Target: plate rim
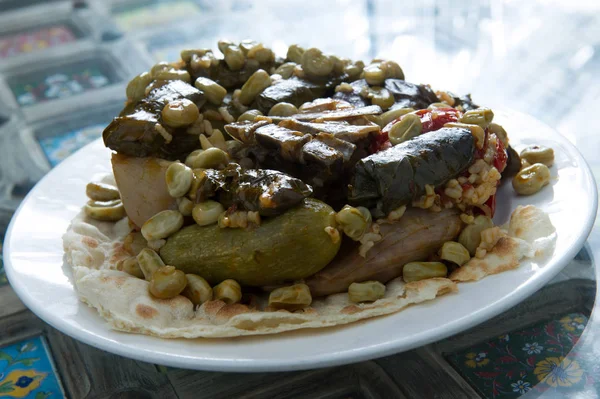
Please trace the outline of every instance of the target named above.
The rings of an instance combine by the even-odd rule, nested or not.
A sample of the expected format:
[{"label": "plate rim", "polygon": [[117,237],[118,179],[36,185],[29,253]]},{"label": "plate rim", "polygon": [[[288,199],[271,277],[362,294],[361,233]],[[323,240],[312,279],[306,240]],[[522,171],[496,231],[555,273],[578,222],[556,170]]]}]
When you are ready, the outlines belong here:
[{"label": "plate rim", "polygon": [[[527,284],[526,288],[518,287],[502,301],[480,310],[466,320],[458,319],[447,324],[430,329],[419,335],[418,344],[394,341],[386,342],[371,346],[354,349],[350,348],[325,356],[319,354],[299,359],[284,360],[276,359],[261,359],[259,363],[249,359],[204,359],[200,363],[196,357],[146,350],[132,351],[130,346],[100,334],[75,327],[68,323],[61,323],[61,317],[54,317],[52,313],[39,306],[35,299],[27,294],[26,289],[13,274],[12,260],[10,256],[12,231],[20,214],[39,186],[58,171],[68,168],[68,162],[62,162],[42,178],[23,200],[15,212],[6,231],[3,253],[6,274],[13,290],[28,309],[54,328],[77,340],[104,351],[128,358],[156,364],[197,370],[235,372],[273,372],[302,370],[336,366],[369,360],[402,352],[438,341],[477,325],[496,316],[521,302],[544,286],[565,267],[568,261],[560,267],[557,266]],[[532,116],[512,109],[500,107],[496,109],[511,113],[520,114],[552,130],[560,138],[560,142],[574,152],[582,166],[582,176],[592,189],[593,193],[591,204],[592,217],[587,220],[581,234],[573,244],[564,251],[560,258],[572,260],[587,240],[593,228],[596,215],[598,211],[598,189],[590,166],[577,147],[557,130]],[[69,158],[96,144],[100,138],[72,154]],[[88,306],[80,301],[78,306]]]}]

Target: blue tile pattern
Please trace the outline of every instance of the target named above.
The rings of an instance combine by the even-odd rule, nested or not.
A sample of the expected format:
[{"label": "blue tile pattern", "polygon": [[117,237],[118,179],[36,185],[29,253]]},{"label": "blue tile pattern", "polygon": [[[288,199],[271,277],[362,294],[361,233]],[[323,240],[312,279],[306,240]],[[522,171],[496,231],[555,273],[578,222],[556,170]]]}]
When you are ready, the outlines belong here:
[{"label": "blue tile pattern", "polygon": [[100,137],[105,126],[102,124],[97,124],[51,137],[40,139],[39,142],[52,167],[55,166],[70,155],[87,144]]},{"label": "blue tile pattern", "polygon": [[48,398],[53,399],[65,397],[62,390],[58,377],[54,369],[46,343],[43,337],[39,336],[0,348],[0,398],[12,398],[43,399]]}]

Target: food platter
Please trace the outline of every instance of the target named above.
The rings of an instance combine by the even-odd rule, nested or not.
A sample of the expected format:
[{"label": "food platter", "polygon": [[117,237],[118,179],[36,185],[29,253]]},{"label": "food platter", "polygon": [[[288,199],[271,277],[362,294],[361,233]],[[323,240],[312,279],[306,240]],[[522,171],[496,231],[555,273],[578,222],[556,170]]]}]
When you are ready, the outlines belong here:
[{"label": "food platter", "polygon": [[499,204],[495,219],[497,225],[506,221],[517,205],[533,204],[547,212],[558,234],[553,255],[542,260],[524,261],[518,269],[485,278],[478,282],[459,284],[459,292],[411,307],[399,313],[339,327],[315,330],[306,329],[277,335],[226,339],[165,339],[113,331],[96,312],[78,300],[72,281],[71,269],[65,264],[62,237],[70,222],[86,201],[85,185],[97,176],[110,172],[110,152],[99,140],[87,146],[61,164],[40,181],[23,202],[10,225],[4,247],[5,268],[12,286],[24,303],[43,320],[70,336],[106,351],[137,359],[171,366],[207,370],[234,371],[279,371],[304,369],[344,364],[383,356],[411,349],[457,333],[482,322],[517,304],[543,286],[569,262],[584,243],[591,229],[597,208],[597,190],[589,168],[575,147],[551,128],[526,115],[511,110],[494,110],[496,119],[509,133],[512,145],[518,150],[529,144],[541,144],[554,149],[555,158],[550,185],[534,196],[518,197],[506,181],[500,189],[497,200]]}]

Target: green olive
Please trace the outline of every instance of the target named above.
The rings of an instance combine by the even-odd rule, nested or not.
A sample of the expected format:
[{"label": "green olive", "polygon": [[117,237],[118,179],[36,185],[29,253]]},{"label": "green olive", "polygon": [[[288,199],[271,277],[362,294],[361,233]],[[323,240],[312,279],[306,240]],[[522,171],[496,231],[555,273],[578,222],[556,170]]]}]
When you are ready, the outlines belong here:
[{"label": "green olive", "polygon": [[180,294],[184,289],[187,283],[186,275],[172,266],[164,266],[155,271],[152,276],[149,286],[150,293],[155,297],[161,299],[170,299]]},{"label": "green olive", "polygon": [[207,100],[211,103],[215,105],[220,105],[227,93],[226,89],[214,81],[210,79],[202,77],[196,79],[194,84],[196,88],[203,91],[205,95]]},{"label": "green olive", "polygon": [[401,120],[393,124],[388,134],[391,145],[396,145],[411,139],[421,134],[422,130],[422,123],[419,117],[415,114],[405,114]]},{"label": "green olive", "polygon": [[239,96],[239,100],[241,104],[245,105],[249,105],[253,101],[255,97],[268,87],[271,86],[271,80],[269,75],[265,70],[259,69],[251,75],[247,81],[243,85]]},{"label": "green olive", "polygon": [[411,262],[404,265],[402,273],[404,281],[408,283],[408,282],[417,281],[430,278],[439,277],[446,277],[447,273],[447,269],[446,265],[440,262]]},{"label": "green olive", "polygon": [[301,65],[303,70],[310,75],[317,76],[325,76],[329,75],[332,71],[334,66],[334,60],[329,56],[323,54],[320,49],[314,48],[310,48],[303,53]]},{"label": "green olive", "polygon": [[214,287],[213,288],[213,295],[215,300],[221,300],[227,304],[231,304],[239,302],[242,298],[242,294],[241,287],[238,282],[232,279],[227,279],[222,282]]},{"label": "green olive", "polygon": [[385,285],[378,281],[367,281],[365,282],[357,283],[353,283],[349,286],[348,290],[348,294],[349,300],[356,303],[367,302],[371,302],[375,301],[384,297],[386,289]]},{"label": "green olive", "polygon": [[299,113],[298,108],[292,104],[285,102],[281,102],[274,105],[271,109],[268,114],[270,116],[280,116],[285,117],[297,114]]},{"label": "green olive", "polygon": [[229,163],[229,159],[228,154],[224,151],[218,148],[213,147],[202,151],[203,152],[199,153],[193,161],[193,168],[215,169],[219,169],[225,167]]},{"label": "green olive", "polygon": [[269,306],[275,309],[284,309],[292,311],[308,307],[312,302],[312,298],[309,287],[305,284],[295,284],[295,285],[277,288],[270,293],[269,298]]},{"label": "green olive", "polygon": [[91,200],[87,202],[84,208],[86,215],[93,219],[103,221],[117,221],[121,219],[126,216],[125,210],[123,204],[121,200],[103,201],[95,201]]},{"label": "green olive", "polygon": [[536,163],[540,163],[545,165],[549,167],[553,165],[554,159],[554,152],[552,148],[547,147],[539,145],[532,145],[525,148],[520,154],[521,159],[525,159],[528,163],[532,165]]},{"label": "green olive", "polygon": [[161,114],[163,122],[168,126],[176,128],[190,125],[198,119],[199,113],[198,107],[191,101],[187,99],[183,99],[179,100],[174,100],[167,103],[163,108]]},{"label": "green olive", "polygon": [[442,247],[438,253],[441,259],[452,262],[460,266],[461,266],[470,260],[470,254],[468,249],[460,243],[452,241],[444,243]]},{"label": "green olive", "polygon": [[205,226],[217,223],[219,217],[225,210],[223,206],[218,202],[210,200],[198,203],[194,207],[192,213],[193,218],[196,223],[201,226]]},{"label": "green olive", "polygon": [[197,275],[193,274],[185,274],[187,284],[185,288],[181,294],[189,299],[195,305],[200,305],[208,301],[212,300],[213,296],[213,291],[211,287],[207,281],[201,277]]},{"label": "green olive", "polygon": [[189,190],[193,179],[193,173],[191,169],[182,163],[178,162],[174,162],[166,169],[165,177],[167,188],[170,195],[175,198],[183,197]]},{"label": "green olive", "polygon": [[541,163],[536,163],[522,169],[521,169],[513,179],[512,182],[513,187],[516,192],[521,195],[531,195],[538,192],[550,182],[550,172],[548,167]]},{"label": "green olive", "polygon": [[481,241],[481,232],[486,229],[493,227],[493,223],[490,217],[482,215],[477,215],[472,224],[467,225],[459,235],[458,242],[466,248],[471,256],[474,256],[477,248]]}]

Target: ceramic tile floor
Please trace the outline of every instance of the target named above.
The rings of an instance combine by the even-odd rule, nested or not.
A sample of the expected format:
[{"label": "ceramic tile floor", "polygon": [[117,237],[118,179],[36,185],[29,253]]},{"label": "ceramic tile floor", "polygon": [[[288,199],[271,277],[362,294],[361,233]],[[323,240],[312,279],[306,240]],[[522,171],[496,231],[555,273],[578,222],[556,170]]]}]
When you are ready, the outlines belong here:
[{"label": "ceramic tile floor", "polygon": [[42,336],[39,336],[5,346],[0,348],[0,397],[35,399],[55,399],[64,397],[63,391],[45,340]]}]

